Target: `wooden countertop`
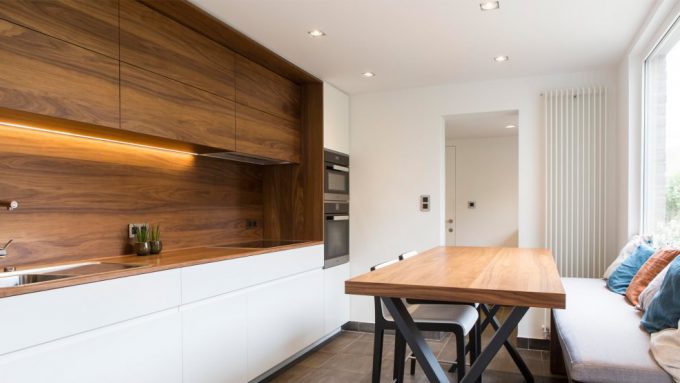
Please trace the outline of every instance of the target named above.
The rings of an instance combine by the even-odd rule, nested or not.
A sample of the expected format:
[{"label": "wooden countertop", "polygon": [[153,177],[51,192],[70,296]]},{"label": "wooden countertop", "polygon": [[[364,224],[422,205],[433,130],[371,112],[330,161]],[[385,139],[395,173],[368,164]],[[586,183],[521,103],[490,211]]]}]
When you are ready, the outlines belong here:
[{"label": "wooden countertop", "polygon": [[[94,274],[78,275],[67,278],[30,284],[21,286],[0,288],[0,298],[95,282],[184,267],[245,257],[323,244],[321,241],[309,241],[289,245],[266,248],[209,247],[200,247],[164,252],[159,255],[141,256],[131,255],[90,259],[77,262],[54,264],[26,265],[18,267],[16,271],[20,271],[28,269],[45,268],[77,263],[99,262],[142,265],[137,267]],[[61,274],[58,272],[51,272],[51,274]]]},{"label": "wooden countertop", "polygon": [[474,302],[513,306],[556,308],[565,308],[566,296],[550,249],[462,247],[437,247],[411,258],[377,270],[353,278],[345,282],[345,290],[348,294],[460,302]]}]

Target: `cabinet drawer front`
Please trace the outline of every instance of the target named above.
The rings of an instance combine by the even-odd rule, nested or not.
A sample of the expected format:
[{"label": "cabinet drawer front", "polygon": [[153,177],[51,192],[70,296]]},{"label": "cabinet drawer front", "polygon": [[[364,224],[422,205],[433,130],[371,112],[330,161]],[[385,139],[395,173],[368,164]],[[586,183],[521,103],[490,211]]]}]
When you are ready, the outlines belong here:
[{"label": "cabinet drawer front", "polygon": [[183,370],[184,382],[217,383],[238,383],[247,382],[247,306],[246,293],[242,291],[223,295],[184,306],[180,309],[182,317]]},{"label": "cabinet drawer front", "polygon": [[117,60],[90,51],[3,20],[0,20],[0,86],[0,106],[13,109],[116,128],[119,126],[119,64]]},{"label": "cabinet drawer front", "polygon": [[323,336],[323,281],[322,270],[318,269],[261,285],[248,290],[247,296],[248,300],[247,330],[248,336],[248,379],[253,379],[282,362],[316,341]]},{"label": "cabinet drawer front", "polygon": [[10,330],[6,332],[0,345],[0,354],[6,353],[43,343],[166,309],[179,306],[180,284],[179,270],[169,270],[93,283],[35,293],[4,298],[0,300],[0,312],[4,314],[2,319],[3,327]]},{"label": "cabinet drawer front", "polygon": [[301,114],[301,89],[299,85],[241,56],[236,56],[236,101],[241,104],[285,118],[295,122],[299,121]]},{"label": "cabinet drawer front", "polygon": [[300,125],[291,121],[236,103],[236,148],[238,152],[290,162],[298,163],[300,159]]},{"label": "cabinet drawer front", "polygon": [[184,304],[241,289],[258,284],[314,269],[320,269],[323,265],[323,245],[317,245],[303,248],[270,253],[183,268],[182,272],[182,303]]},{"label": "cabinet drawer front", "polygon": [[142,69],[121,63],[121,128],[125,130],[140,133],[228,150],[235,150],[234,130],[235,126],[234,111],[234,102]]},{"label": "cabinet drawer front", "polygon": [[117,59],[119,54],[118,25],[118,0],[20,0],[6,0],[0,2],[0,18],[7,20],[19,25]]},{"label": "cabinet drawer front", "polygon": [[34,383],[39,382],[62,383],[118,383],[122,382],[137,383],[161,382],[166,383],[182,383],[181,328],[180,316],[177,309],[173,309],[48,343],[0,357],[0,381],[15,383]]},{"label": "cabinet drawer front", "polygon": [[234,96],[234,55],[229,49],[186,27],[144,5],[132,0],[121,0],[120,20],[121,44],[121,60],[159,74],[233,100]]}]

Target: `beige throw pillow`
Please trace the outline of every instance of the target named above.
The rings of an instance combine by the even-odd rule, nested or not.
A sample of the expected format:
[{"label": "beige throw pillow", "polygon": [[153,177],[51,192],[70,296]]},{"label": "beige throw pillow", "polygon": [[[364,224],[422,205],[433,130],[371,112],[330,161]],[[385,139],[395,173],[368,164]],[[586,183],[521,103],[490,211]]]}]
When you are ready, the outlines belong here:
[{"label": "beige throw pillow", "polygon": [[680,383],[680,330],[674,328],[670,328],[651,334],[650,349],[657,362],[665,371],[669,373],[676,383]]}]

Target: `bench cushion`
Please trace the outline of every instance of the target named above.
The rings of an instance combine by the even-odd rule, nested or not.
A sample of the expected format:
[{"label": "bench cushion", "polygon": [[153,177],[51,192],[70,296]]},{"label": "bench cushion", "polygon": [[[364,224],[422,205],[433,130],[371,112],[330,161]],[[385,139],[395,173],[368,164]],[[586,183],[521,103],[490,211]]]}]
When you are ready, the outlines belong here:
[{"label": "bench cushion", "polygon": [[673,383],[672,379],[656,362],[650,352],[650,337],[640,326],[641,313],[626,302],[624,297],[608,290],[605,281],[598,279],[562,278],[567,300],[565,310],[553,310],[555,325],[562,349],[568,374],[571,379],[580,382],[609,382],[613,383],[638,382]]}]

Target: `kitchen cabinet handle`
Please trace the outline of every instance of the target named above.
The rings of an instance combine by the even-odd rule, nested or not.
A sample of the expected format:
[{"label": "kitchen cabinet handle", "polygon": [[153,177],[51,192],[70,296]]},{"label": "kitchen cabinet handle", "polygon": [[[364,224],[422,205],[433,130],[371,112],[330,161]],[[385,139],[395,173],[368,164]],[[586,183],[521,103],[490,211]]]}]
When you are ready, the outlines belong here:
[{"label": "kitchen cabinet handle", "polygon": [[333,170],[340,171],[348,173],[349,172],[349,168],[344,166],[336,165],[332,165],[330,168]]},{"label": "kitchen cabinet handle", "polygon": [[349,216],[348,215],[345,215],[341,216],[327,216],[326,220],[338,221],[342,221],[349,220]]}]

